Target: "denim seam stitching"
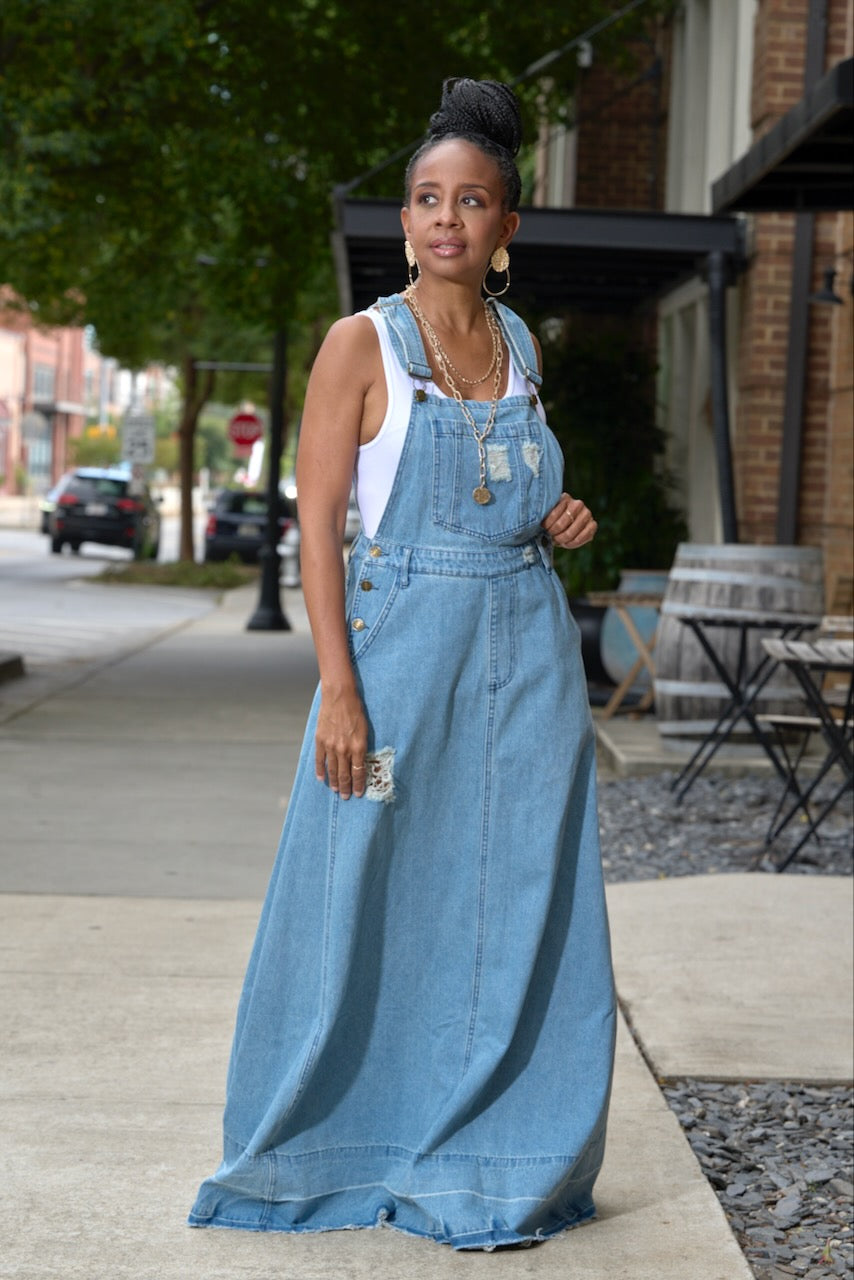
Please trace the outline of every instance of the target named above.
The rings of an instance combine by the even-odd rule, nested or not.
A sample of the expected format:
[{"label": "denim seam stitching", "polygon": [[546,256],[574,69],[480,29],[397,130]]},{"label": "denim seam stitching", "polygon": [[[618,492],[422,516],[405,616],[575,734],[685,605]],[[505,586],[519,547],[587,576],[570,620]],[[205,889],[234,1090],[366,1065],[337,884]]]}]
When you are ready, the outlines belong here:
[{"label": "denim seam stitching", "polygon": [[494,722],[494,694],[491,689],[488,694],[488,704],[483,769],[483,792],[480,859],[476,936],[476,947],[471,1008],[462,1072],[467,1072],[470,1066],[474,1041],[475,1027],[478,1015],[483,965],[483,947],[485,931],[485,908],[488,862],[487,863],[492,770],[491,766]]},{"label": "denim seam stitching", "polygon": [[[268,1152],[276,1161],[301,1162],[311,1159],[324,1159],[337,1154],[347,1158],[357,1153],[380,1156],[397,1156],[411,1160],[443,1164],[457,1161],[498,1167],[511,1170],[517,1167],[535,1166],[541,1163],[573,1164],[578,1158],[578,1153],[538,1154],[534,1156],[501,1156],[470,1152],[448,1152],[424,1151],[394,1144],[378,1143],[366,1143],[322,1147],[285,1156],[278,1155],[275,1147]],[[225,1135],[234,1146],[245,1152],[248,1148],[225,1130]],[[248,1157],[255,1160],[260,1157]]]},{"label": "denim seam stitching", "polygon": [[[507,649],[507,674],[501,681],[493,678],[490,687],[495,691],[503,689],[512,681],[515,669],[517,594],[517,584],[512,578],[509,584],[508,623],[503,641]],[[498,637],[499,628],[497,622],[498,600],[494,599],[494,609],[492,599],[490,609],[491,631],[490,643],[491,653],[491,671],[497,675],[497,666],[500,647]],[[495,580],[489,579],[490,596],[494,598]]]}]

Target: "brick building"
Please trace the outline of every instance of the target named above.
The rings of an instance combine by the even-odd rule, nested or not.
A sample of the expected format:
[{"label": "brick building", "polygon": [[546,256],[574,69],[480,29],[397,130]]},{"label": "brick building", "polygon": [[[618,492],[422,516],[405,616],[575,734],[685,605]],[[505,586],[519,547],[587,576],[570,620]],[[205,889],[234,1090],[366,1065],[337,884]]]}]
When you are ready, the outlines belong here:
[{"label": "brick building", "polygon": [[84,330],[70,327],[44,329],[36,327],[27,313],[14,310],[0,311],[0,398],[5,406],[4,421],[0,422],[0,475],[4,476],[0,491],[13,493],[24,487],[36,495],[45,492],[68,467],[68,441],[81,434],[86,423],[87,411],[84,401],[86,356]]},{"label": "brick building", "polygon": [[[545,131],[538,160],[536,199],[539,204],[700,214],[713,212],[712,186],[805,95],[805,88],[853,54],[854,37],[851,0],[686,0],[649,43],[638,47],[635,72],[623,77],[594,60],[579,75],[572,128]],[[750,202],[722,205],[744,218],[748,252],[743,271],[727,292],[729,404],[738,536],[742,542],[815,545],[823,548],[828,599],[852,577],[852,214],[831,209],[807,215],[776,211],[739,213]],[[708,288],[699,274],[666,295],[658,304],[659,400],[669,442],[668,463],[678,477],[679,493],[694,541],[719,542],[723,536],[716,463],[711,406]],[[842,305],[811,301],[832,267]],[[802,405],[792,370],[803,365]]]},{"label": "brick building", "polygon": [[[854,481],[852,321],[852,230],[854,219],[850,210],[809,213],[759,212],[751,215],[753,234],[751,260],[742,285],[742,318],[739,347],[737,432],[735,441],[741,522],[745,540],[761,542],[794,540],[824,548],[827,590],[831,595],[852,578],[852,485]],[[765,0],[758,6],[751,104],[753,138],[762,137],[802,99],[808,80],[808,24],[811,6],[804,0]],[[816,80],[854,53],[852,7],[846,0],[828,0]],[[803,343],[803,406],[799,421],[791,401],[798,339]],[[827,270],[834,270],[840,304],[810,301],[820,294]],[[786,454],[797,479],[786,488]],[[804,284],[798,292],[799,235]],[[787,425],[794,429],[791,443],[786,440]]]},{"label": "brick building", "polygon": [[[71,465],[70,442],[81,436],[87,427],[116,418],[131,398],[131,376],[93,347],[91,330],[78,327],[37,327],[29,313],[2,305],[3,293],[0,289],[0,493],[26,492],[38,495],[49,489]],[[165,370],[155,368],[140,376],[142,392],[157,391],[156,403],[161,403],[164,391]]]}]

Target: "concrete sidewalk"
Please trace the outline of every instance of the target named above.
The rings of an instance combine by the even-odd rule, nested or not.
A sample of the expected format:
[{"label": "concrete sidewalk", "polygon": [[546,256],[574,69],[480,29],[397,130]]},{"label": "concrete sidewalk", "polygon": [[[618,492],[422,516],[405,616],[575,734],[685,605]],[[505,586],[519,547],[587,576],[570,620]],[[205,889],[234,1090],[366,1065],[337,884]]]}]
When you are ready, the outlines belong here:
[{"label": "concrete sidewalk", "polygon": [[238,991],[278,836],[316,671],[299,593],[285,593],[293,634],[244,632],[255,592],[232,592],[218,610],[33,705],[0,728],[0,782],[4,850],[0,873],[0,974],[6,1033],[0,1073],[0,1124],[6,1193],[0,1205],[0,1278],[108,1280],[356,1280],[411,1280],[498,1276],[570,1280],[748,1280],[750,1273],[722,1212],[643,1056],[659,1074],[842,1079],[850,1077],[850,882],[824,877],[723,876],[617,885],[609,889],[618,987],[638,1042],[621,1026],[606,1164],[598,1186],[599,1221],[527,1252],[467,1256],[386,1230],[299,1237],[187,1229],[183,1223],[198,1182],[218,1162],[223,1084]]}]

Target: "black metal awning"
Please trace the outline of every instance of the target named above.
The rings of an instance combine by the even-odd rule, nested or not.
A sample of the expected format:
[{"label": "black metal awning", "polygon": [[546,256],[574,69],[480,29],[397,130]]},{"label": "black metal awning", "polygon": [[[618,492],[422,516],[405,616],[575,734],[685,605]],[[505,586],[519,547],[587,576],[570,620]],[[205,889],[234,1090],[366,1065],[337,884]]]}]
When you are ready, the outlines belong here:
[{"label": "black metal awning", "polygon": [[[743,257],[741,230],[737,218],[640,212],[526,207],[520,210],[521,225],[511,247],[511,305],[530,303],[539,308],[570,308],[599,313],[624,313],[642,308],[704,268],[708,255],[719,252],[736,271]],[[407,282],[399,201],[350,199],[338,203],[338,224],[334,239],[342,312],[365,309],[378,297],[398,292]]]},{"label": "black metal awning", "polygon": [[805,96],[712,185],[712,206],[716,213],[736,211],[816,211],[854,208],[854,57],[841,62],[806,92]]}]

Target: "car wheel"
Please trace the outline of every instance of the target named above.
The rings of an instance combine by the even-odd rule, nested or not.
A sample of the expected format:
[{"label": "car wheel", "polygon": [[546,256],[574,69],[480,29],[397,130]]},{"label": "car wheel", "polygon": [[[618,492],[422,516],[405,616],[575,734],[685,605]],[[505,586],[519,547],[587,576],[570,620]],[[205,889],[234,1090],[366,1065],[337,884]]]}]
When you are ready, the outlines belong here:
[{"label": "car wheel", "polygon": [[81,540],[74,540],[69,543],[71,550],[74,554],[79,554],[81,546]]},{"label": "car wheel", "polygon": [[61,554],[65,540],[58,536],[53,536],[51,539],[51,552],[54,554]]}]

